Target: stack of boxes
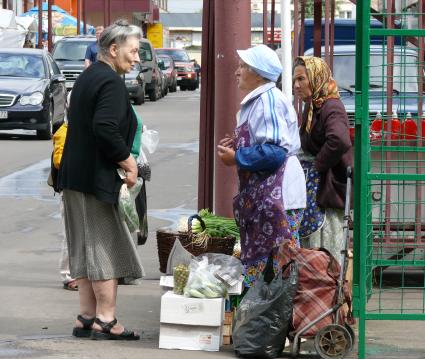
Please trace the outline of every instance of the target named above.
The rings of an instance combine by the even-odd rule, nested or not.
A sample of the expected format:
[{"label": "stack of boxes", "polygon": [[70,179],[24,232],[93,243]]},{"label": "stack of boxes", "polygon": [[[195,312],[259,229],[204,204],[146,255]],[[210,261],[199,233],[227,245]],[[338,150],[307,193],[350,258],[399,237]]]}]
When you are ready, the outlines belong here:
[{"label": "stack of boxes", "polygon": [[[204,299],[187,297],[175,294],[172,290],[167,290],[161,299],[160,330],[159,348],[166,349],[200,350],[209,351],[219,351],[220,346],[231,344],[233,312],[225,312],[225,298]],[[174,281],[172,276],[162,276],[160,279],[160,284],[163,288],[172,289],[174,286]],[[242,277],[239,282],[228,290],[229,295],[240,295],[243,288]]]},{"label": "stack of boxes", "polygon": [[202,350],[209,351],[218,351],[222,342],[222,328],[224,316],[224,298],[206,299],[190,298],[175,294],[171,291],[167,291],[161,298],[160,333],[159,348],[168,349]]}]

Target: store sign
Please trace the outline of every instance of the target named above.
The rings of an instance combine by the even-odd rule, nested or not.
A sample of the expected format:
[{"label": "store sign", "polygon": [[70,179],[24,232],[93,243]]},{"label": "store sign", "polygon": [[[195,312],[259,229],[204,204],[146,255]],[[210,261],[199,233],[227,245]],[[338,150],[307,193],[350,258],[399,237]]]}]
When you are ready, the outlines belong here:
[{"label": "store sign", "polygon": [[[281,28],[274,28],[274,42],[281,42]],[[272,42],[272,36],[270,28],[267,32],[267,42]]]}]

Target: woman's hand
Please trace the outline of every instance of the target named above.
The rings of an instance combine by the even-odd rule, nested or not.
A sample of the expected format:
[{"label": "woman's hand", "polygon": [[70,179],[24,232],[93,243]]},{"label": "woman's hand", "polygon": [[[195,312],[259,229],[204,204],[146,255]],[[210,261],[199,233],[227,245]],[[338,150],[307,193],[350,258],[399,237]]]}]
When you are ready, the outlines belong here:
[{"label": "woman's hand", "polygon": [[137,166],[135,172],[131,171],[132,172],[126,171],[126,178],[124,179],[123,180],[124,183],[126,183],[128,188],[130,188],[134,186],[136,184],[137,180]]},{"label": "woman's hand", "polygon": [[122,181],[127,184],[128,188],[130,188],[136,184],[137,180],[137,176],[138,172],[137,168],[137,164],[133,156],[131,154],[127,159],[118,163],[120,167],[124,169],[126,173],[126,177]]},{"label": "woman's hand", "polygon": [[225,134],[225,137],[219,141],[219,145],[230,148],[234,149],[234,138],[231,136],[227,134]]},{"label": "woman's hand", "polygon": [[236,165],[235,156],[235,152],[233,148],[228,147],[221,145],[217,145],[218,155],[222,161],[226,166],[232,166]]}]

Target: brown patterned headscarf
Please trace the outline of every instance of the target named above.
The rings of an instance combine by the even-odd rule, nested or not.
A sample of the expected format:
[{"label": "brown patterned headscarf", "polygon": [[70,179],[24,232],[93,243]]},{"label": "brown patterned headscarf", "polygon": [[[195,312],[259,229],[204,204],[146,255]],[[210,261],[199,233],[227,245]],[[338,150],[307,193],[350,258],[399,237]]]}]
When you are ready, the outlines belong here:
[{"label": "brown patterned headscarf", "polygon": [[312,125],[313,111],[314,108],[320,108],[325,101],[330,98],[340,98],[336,81],[333,79],[331,71],[327,63],[322,58],[307,56],[301,56],[296,58],[295,62],[295,66],[304,65],[306,68],[307,75],[309,80],[312,92],[311,102],[309,107],[309,111],[305,128],[307,133],[310,133]]}]

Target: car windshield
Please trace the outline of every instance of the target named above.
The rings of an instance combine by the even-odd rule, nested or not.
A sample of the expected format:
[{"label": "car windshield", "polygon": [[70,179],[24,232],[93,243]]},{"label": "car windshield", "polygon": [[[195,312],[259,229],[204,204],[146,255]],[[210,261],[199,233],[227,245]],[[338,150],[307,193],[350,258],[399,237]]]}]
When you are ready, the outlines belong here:
[{"label": "car windshield", "polygon": [[171,62],[170,58],[166,57],[164,57],[160,56],[159,59],[163,61],[164,67],[166,69],[170,68],[171,66]]},{"label": "car windshield", "polygon": [[179,62],[190,62],[190,59],[188,55],[185,50],[173,49],[159,49],[161,50],[157,50],[158,55],[159,54],[168,55],[175,61]]},{"label": "car windshield", "polygon": [[140,51],[139,49],[140,59],[143,61],[152,61],[153,57],[150,45],[148,44],[150,43],[142,42],[140,44]]},{"label": "car windshield", "polygon": [[53,57],[55,60],[70,61],[84,61],[86,52],[88,46],[94,42],[92,41],[59,41],[54,48]]},{"label": "car windshield", "polygon": [[32,55],[18,54],[0,53],[0,77],[13,77],[36,78],[45,78],[45,70],[42,58],[41,56]]},{"label": "car windshield", "polygon": [[[393,86],[395,91],[400,92],[418,92],[418,72],[417,57],[413,55],[394,55],[394,82]],[[333,75],[337,83],[340,88],[355,89],[355,55],[334,55]],[[387,74],[386,58],[381,54],[372,54],[370,58],[370,91],[379,91],[386,90],[387,80]],[[347,71],[347,69],[353,69],[353,71]]]}]

